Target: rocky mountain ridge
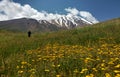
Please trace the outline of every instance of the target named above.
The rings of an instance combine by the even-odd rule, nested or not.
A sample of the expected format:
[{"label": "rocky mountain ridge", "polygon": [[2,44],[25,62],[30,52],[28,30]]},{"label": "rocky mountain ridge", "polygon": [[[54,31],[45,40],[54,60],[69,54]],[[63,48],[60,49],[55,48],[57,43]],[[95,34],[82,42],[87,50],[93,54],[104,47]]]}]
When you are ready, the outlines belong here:
[{"label": "rocky mountain ridge", "polygon": [[93,24],[93,23],[86,20],[82,18],[73,16],[74,17],[70,17],[64,16],[57,19],[51,20],[37,20],[29,18],[23,18],[10,20],[4,21],[0,21],[0,29],[12,30],[21,31],[29,31],[27,30],[36,31],[44,32],[49,31],[57,31],[63,29],[70,29],[80,27],[87,25],[89,25]]}]

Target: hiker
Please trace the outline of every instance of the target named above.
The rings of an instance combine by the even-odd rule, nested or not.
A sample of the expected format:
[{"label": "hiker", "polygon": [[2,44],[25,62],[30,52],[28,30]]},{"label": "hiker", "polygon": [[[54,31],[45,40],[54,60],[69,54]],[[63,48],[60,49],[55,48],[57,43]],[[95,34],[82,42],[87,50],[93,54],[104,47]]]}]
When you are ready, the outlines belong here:
[{"label": "hiker", "polygon": [[28,37],[31,37],[31,31],[28,31]]}]

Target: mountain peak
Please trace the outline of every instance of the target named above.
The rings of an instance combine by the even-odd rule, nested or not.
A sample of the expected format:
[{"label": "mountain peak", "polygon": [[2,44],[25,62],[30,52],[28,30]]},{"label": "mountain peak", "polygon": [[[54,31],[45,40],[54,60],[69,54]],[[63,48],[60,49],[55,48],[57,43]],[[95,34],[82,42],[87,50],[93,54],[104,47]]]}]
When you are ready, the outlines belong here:
[{"label": "mountain peak", "polygon": [[48,22],[55,25],[59,27],[63,27],[68,29],[73,28],[80,26],[88,25],[95,24],[91,22],[90,22],[87,20],[81,17],[76,16],[66,15],[67,16],[62,16],[58,18],[50,20],[39,20],[39,23],[48,23]]}]

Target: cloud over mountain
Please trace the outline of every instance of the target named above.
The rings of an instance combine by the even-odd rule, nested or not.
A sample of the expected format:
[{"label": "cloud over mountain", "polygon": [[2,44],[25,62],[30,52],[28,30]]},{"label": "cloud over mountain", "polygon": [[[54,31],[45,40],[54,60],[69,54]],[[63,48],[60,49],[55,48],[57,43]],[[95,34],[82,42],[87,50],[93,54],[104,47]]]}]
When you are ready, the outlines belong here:
[{"label": "cloud over mountain", "polygon": [[39,11],[31,7],[30,5],[26,4],[22,6],[21,4],[13,2],[14,1],[7,0],[4,0],[0,1],[0,21],[13,19],[26,17],[27,18],[33,18],[39,20],[50,20],[59,18],[65,16],[76,16],[84,18],[89,21],[93,23],[97,23],[98,21],[90,12],[84,11],[80,11],[75,8],[67,8],[63,9],[67,12],[67,14],[49,13],[45,11]]}]

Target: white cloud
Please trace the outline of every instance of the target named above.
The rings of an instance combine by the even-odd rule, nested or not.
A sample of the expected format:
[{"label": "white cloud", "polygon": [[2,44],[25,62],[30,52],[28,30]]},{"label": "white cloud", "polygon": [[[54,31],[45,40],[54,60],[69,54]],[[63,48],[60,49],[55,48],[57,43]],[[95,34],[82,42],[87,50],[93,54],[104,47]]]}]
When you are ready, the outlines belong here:
[{"label": "white cloud", "polygon": [[71,7],[64,9],[71,14],[74,15],[78,15],[79,13],[79,11],[75,8],[69,8]]},{"label": "white cloud", "polygon": [[75,8],[72,8],[68,7],[70,8],[65,8],[65,12],[66,10],[67,14],[57,14],[56,12],[56,14],[45,12],[47,11],[40,11],[40,12],[30,6],[31,5],[26,4],[22,6],[21,4],[13,2],[14,1],[7,0],[4,0],[0,1],[0,21],[13,19],[26,17],[27,18],[33,18],[39,20],[49,20],[59,18],[65,16],[69,16],[69,17],[73,16],[77,16],[82,17],[88,20],[89,21],[93,22],[94,23],[99,22],[94,18],[96,17],[93,17],[91,13],[84,11],[80,11]]},{"label": "white cloud", "polygon": [[95,17],[94,18],[90,12],[82,11],[80,11],[80,14],[81,16],[89,21],[92,21],[94,23],[98,23],[98,22]]}]

